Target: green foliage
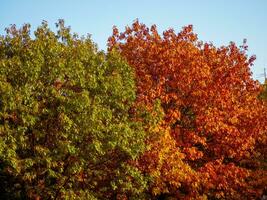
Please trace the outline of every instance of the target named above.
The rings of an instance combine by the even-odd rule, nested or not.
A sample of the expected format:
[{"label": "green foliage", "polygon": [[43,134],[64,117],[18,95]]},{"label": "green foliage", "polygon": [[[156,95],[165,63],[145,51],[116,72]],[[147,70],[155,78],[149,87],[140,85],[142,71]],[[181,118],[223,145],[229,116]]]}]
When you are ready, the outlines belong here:
[{"label": "green foliage", "polygon": [[89,37],[79,37],[75,34],[71,34],[70,28],[65,26],[63,20],[58,20],[56,33],[50,30],[47,23],[43,22],[34,33],[34,38],[30,34],[30,25],[24,25],[20,30],[13,26],[6,30],[6,35],[0,37],[0,180],[0,199],[108,199],[118,193],[126,191],[134,197],[138,196],[146,187],[146,178],[134,167],[128,164],[128,160],[134,160],[145,148],[144,141],[146,137],[142,122],[130,119],[129,112],[135,99],[135,84],[133,71],[121,57],[115,52],[105,53],[97,50],[96,46]]},{"label": "green foliage", "polygon": [[260,98],[264,100],[265,101],[267,101],[267,79],[263,85],[263,90],[260,95]]}]

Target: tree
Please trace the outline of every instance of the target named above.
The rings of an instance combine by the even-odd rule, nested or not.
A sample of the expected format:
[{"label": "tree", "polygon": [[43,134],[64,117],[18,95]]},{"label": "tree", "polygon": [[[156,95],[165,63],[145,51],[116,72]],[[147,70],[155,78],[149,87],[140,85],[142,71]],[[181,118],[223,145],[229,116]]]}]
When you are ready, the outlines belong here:
[{"label": "tree", "polygon": [[47,23],[43,22],[34,33],[34,38],[30,33],[30,25],[26,24],[21,29],[17,29],[14,25],[6,30],[6,35],[0,36],[0,177],[1,199],[111,199],[127,193],[128,196],[138,196],[146,188],[146,179],[137,168],[129,164],[129,160],[134,160],[145,148],[144,140],[146,136],[142,123],[131,119],[129,111],[135,99],[135,85],[133,71],[121,57],[114,51],[106,53],[99,51],[89,37],[79,37],[75,34],[71,34],[70,28],[65,26],[62,19],[57,24],[57,34],[50,30]]},{"label": "tree", "polygon": [[250,67],[253,63],[254,57],[249,58],[246,53],[247,47],[245,42],[239,49],[234,43],[218,48],[211,44],[200,42],[192,31],[192,26],[185,27],[177,35],[171,28],[160,35],[154,24],[150,29],[137,21],[121,33],[115,27],[109,41],[109,49],[107,53],[98,50],[89,37],[80,37],[76,34],[72,34],[70,28],[65,26],[63,19],[56,23],[57,32],[52,32],[44,21],[31,37],[29,24],[17,29],[14,25],[6,30],[6,34],[0,37],[0,199],[7,199],[241,199],[256,199],[266,192],[267,175],[266,171],[267,115],[267,107],[262,86],[251,78]]},{"label": "tree", "polygon": [[[112,34],[108,41],[109,51],[116,49],[122,55],[135,70],[137,87],[137,103],[146,104],[148,108],[152,107],[155,101],[160,100],[161,106],[164,113],[164,117],[160,127],[168,132],[165,140],[159,139],[149,141],[153,148],[145,153],[145,159],[140,159],[138,167],[155,178],[150,185],[152,196],[170,196],[180,199],[196,198],[235,199],[246,199],[259,197],[264,191],[267,174],[257,147],[266,147],[266,133],[267,127],[266,108],[258,97],[261,87],[258,83],[251,78],[250,68],[253,64],[255,57],[248,57],[246,53],[247,49],[246,40],[239,49],[232,41],[228,46],[216,47],[210,43],[204,43],[197,39],[197,35],[193,33],[191,25],[184,27],[180,33],[176,34],[173,29],[166,30],[161,36],[158,32],[154,24],[150,29],[136,20],[131,27],[127,27],[121,34],[115,26]],[[260,180],[254,177],[262,177]],[[166,166],[167,170],[162,171]],[[160,177],[160,182],[156,177]]]}]

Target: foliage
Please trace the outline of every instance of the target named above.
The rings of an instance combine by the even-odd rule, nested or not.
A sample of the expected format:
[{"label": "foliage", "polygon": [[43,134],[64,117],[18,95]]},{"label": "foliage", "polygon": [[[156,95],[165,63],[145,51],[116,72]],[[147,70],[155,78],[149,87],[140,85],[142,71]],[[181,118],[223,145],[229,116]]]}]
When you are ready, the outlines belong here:
[{"label": "foliage", "polygon": [[144,153],[143,159],[139,159],[139,168],[154,178],[150,185],[151,195],[161,198],[172,197],[178,199],[253,199],[261,196],[266,190],[266,137],[267,129],[266,106],[258,97],[262,87],[251,78],[250,68],[253,64],[255,56],[248,58],[246,40],[239,49],[232,41],[228,46],[216,47],[210,43],[204,43],[197,39],[197,35],[193,33],[191,25],[184,27],[182,31],[176,34],[172,29],[167,30],[160,36],[155,25],[149,28],[137,21],[131,27],[127,27],[121,34],[115,26],[112,34],[108,41],[109,51],[117,49],[135,70],[137,89],[137,102],[147,105],[148,109],[152,107],[155,101],[160,100],[162,109],[164,113],[164,117],[158,129],[163,129],[165,133],[163,138],[148,141],[152,148]]},{"label": "foliage", "polygon": [[263,85],[263,89],[260,95],[260,98],[266,101],[267,99],[267,81],[266,79]]},{"label": "foliage", "polygon": [[150,28],[136,21],[121,34],[115,26],[112,34],[108,41],[108,52],[99,51],[89,37],[80,37],[65,26],[63,19],[56,23],[57,30],[53,32],[44,21],[32,35],[28,23],[18,30],[13,24],[0,39],[0,199],[117,199],[121,200],[132,199],[256,199],[267,193],[267,165],[266,161],[267,125],[266,84],[262,86],[251,78],[250,68],[253,64],[255,57],[248,58],[246,40],[240,48],[231,42],[228,46],[218,47],[198,40],[190,24],[177,34],[171,28],[160,35],[155,25]]},{"label": "foliage", "polygon": [[144,140],[146,135],[141,121],[132,120],[128,112],[135,100],[135,85],[133,71],[114,50],[106,54],[98,50],[89,37],[79,37],[75,34],[71,34],[70,28],[65,26],[63,20],[58,20],[56,33],[50,30],[47,23],[43,22],[34,33],[34,38],[30,33],[30,25],[26,24],[21,29],[17,29],[14,25],[6,30],[6,35],[0,37],[0,177],[1,199],[110,199],[122,191],[137,197],[146,187],[146,179],[137,168],[129,164],[129,160],[135,160],[145,148]]}]

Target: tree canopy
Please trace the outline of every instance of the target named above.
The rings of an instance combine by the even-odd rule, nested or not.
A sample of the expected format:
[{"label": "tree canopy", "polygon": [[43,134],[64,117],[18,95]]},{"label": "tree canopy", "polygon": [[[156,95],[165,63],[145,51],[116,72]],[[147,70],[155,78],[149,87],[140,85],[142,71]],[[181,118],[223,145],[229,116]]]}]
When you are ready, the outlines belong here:
[{"label": "tree canopy", "polygon": [[65,27],[62,20],[57,25],[57,34],[50,30],[46,21],[34,32],[34,37],[30,37],[30,25],[24,25],[20,30],[13,26],[7,29],[7,34],[0,38],[0,146],[1,199],[19,199],[23,198],[36,199],[88,199],[107,198],[119,192],[128,191],[134,195],[145,186],[145,181],[137,169],[128,164],[128,160],[135,159],[145,148],[144,139],[146,135],[141,122],[131,120],[128,111],[135,100],[135,87],[133,71],[121,57],[115,52],[104,53],[97,50],[96,46],[89,37],[82,38],[70,33],[69,27]]},{"label": "tree canopy", "polygon": [[[117,49],[121,54],[135,70],[137,87],[137,102],[145,102],[149,107],[155,100],[159,99],[164,113],[164,117],[161,127],[168,132],[168,145],[164,145],[165,140],[159,145],[155,142],[155,148],[145,154],[145,159],[139,163],[151,176],[156,177],[152,185],[152,193],[156,195],[161,193],[181,199],[189,197],[195,199],[199,198],[238,199],[255,198],[263,193],[264,187],[266,191],[266,141],[267,123],[266,106],[258,97],[262,88],[260,84],[252,79],[250,69],[256,57],[247,57],[247,49],[246,40],[239,49],[232,41],[228,46],[216,47],[210,43],[204,43],[198,40],[197,35],[193,33],[191,25],[184,27],[182,31],[176,34],[173,29],[166,30],[163,34],[159,34],[155,25],[150,28],[136,20],[131,27],[126,27],[124,32],[119,33],[118,29],[114,27],[113,34],[109,39],[109,50]],[[179,159],[175,158],[176,153]]]},{"label": "tree canopy", "polygon": [[32,34],[28,23],[19,28],[13,25],[6,29],[6,34],[0,37],[0,199],[31,199],[35,200],[58,199],[116,199],[120,200],[141,199],[237,199],[256,199],[266,194],[267,170],[266,156],[267,136],[267,115],[266,86],[252,79],[250,68],[256,57],[248,57],[246,40],[240,48],[232,42],[226,46],[217,47],[210,43],[204,43],[198,39],[191,25],[185,27],[177,34],[172,28],[160,34],[155,25],[148,27],[137,20],[122,33],[114,26],[113,34],[108,40],[108,52],[99,51],[89,36],[81,37],[74,33],[65,25],[63,20],[58,20],[55,31],[51,30],[45,20]]}]

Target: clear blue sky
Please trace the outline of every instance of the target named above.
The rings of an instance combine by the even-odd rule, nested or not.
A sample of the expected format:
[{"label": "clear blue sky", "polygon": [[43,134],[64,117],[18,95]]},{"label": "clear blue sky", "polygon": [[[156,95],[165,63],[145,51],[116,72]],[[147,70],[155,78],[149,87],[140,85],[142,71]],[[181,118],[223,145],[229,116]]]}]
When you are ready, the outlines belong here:
[{"label": "clear blue sky", "polygon": [[142,22],[148,25],[156,24],[161,31],[171,27],[178,31],[184,26],[190,24],[194,24],[194,32],[198,34],[199,38],[204,41],[213,42],[216,46],[223,45],[227,45],[231,40],[240,45],[245,37],[248,41],[249,49],[249,55],[255,54],[257,59],[253,68],[253,77],[262,81],[264,77],[258,78],[263,72],[263,68],[267,66],[267,0],[193,0],[189,1],[181,0],[136,0],[132,1],[124,0],[27,0],[0,0],[0,34],[4,34],[4,28],[12,24],[20,26],[24,23],[30,23],[34,29],[44,20],[48,21],[51,27],[54,27],[54,23],[60,18],[65,19],[67,25],[71,26],[73,31],[81,35],[92,34],[92,38],[98,45],[100,49],[106,50],[106,42],[112,31],[112,26],[115,25],[122,30],[126,25],[130,25],[137,17]]}]

